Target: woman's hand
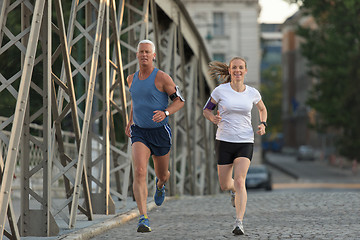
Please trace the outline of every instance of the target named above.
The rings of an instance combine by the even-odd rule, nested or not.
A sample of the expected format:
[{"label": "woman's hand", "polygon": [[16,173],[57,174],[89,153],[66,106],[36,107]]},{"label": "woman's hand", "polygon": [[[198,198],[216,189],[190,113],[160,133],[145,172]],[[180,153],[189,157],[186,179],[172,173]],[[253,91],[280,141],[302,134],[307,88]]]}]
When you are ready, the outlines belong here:
[{"label": "woman's hand", "polygon": [[213,115],[212,119],[211,120],[214,124],[218,125],[220,122],[222,118],[221,118],[219,110],[217,110],[217,115]]},{"label": "woman's hand", "polygon": [[265,128],[266,128],[264,124],[260,123],[262,124],[258,125],[258,129],[259,129],[257,132],[258,136],[259,134],[260,136],[265,134],[266,133]]}]

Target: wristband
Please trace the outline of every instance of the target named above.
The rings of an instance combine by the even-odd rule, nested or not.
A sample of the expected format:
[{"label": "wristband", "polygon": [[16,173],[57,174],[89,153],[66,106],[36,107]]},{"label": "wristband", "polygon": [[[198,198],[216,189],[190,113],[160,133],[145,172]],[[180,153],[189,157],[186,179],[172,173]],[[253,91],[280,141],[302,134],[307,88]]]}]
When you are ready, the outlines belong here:
[{"label": "wristband", "polygon": [[264,121],[262,121],[261,124],[262,124],[266,127],[267,127],[267,123]]}]

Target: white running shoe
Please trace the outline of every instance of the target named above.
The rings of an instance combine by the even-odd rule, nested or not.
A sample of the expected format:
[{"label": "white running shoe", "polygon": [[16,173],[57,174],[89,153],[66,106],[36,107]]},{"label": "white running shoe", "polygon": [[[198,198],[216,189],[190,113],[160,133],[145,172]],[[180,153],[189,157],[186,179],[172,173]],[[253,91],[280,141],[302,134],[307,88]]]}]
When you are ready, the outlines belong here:
[{"label": "white running shoe", "polygon": [[243,225],[241,220],[237,219],[236,220],[234,226],[234,228],[232,232],[233,233],[236,235],[244,235],[244,230]]}]

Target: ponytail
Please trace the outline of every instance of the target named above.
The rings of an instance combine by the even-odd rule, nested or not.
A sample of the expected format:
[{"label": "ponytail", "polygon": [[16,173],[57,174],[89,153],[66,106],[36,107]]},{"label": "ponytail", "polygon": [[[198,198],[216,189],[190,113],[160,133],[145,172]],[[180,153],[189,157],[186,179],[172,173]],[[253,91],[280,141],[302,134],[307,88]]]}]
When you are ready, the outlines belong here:
[{"label": "ponytail", "polygon": [[240,57],[235,57],[230,60],[229,65],[228,65],[225,63],[217,61],[213,61],[209,63],[209,73],[212,80],[216,80],[220,82],[221,83],[227,83],[231,81],[231,77],[229,72],[229,68],[231,64],[232,61],[237,59],[241,60],[245,63],[245,67],[247,70],[247,64],[245,59]]},{"label": "ponytail", "polygon": [[217,80],[222,83],[225,83],[230,82],[229,66],[225,63],[224,63],[217,61],[213,61],[209,63],[209,73],[212,80]]}]

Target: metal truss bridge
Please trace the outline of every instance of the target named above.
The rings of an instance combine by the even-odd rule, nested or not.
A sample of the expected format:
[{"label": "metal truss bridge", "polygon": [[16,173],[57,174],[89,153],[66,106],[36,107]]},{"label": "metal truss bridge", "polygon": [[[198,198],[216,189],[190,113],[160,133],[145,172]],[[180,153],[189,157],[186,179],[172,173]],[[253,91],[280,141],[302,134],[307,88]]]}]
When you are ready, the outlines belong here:
[{"label": "metal truss bridge", "polygon": [[[0,165],[1,186],[0,193],[0,238],[18,239],[22,236],[56,236],[60,230],[56,219],[64,220],[69,229],[75,227],[77,214],[83,214],[90,222],[95,214],[114,214],[114,199],[125,202],[131,196],[132,174],[131,147],[124,131],[128,118],[130,97],[125,79],[128,74],[137,71],[136,46],[140,39],[151,39],[156,45],[157,67],[169,74],[181,89],[186,99],[185,107],[171,117],[170,123],[173,129],[173,144],[170,162],[171,179],[168,185],[170,195],[200,195],[217,193],[216,164],[213,157],[214,127],[202,115],[202,107],[215,84],[210,79],[207,72],[209,59],[202,40],[180,0],[75,0],[71,1],[51,0],[0,0],[0,94],[1,102],[0,140],[1,144]],[[15,173],[20,182],[21,204],[20,216],[15,216],[12,200]],[[148,172],[149,193],[153,187],[154,171],[150,160]],[[30,199],[37,201],[34,207]]]}]

